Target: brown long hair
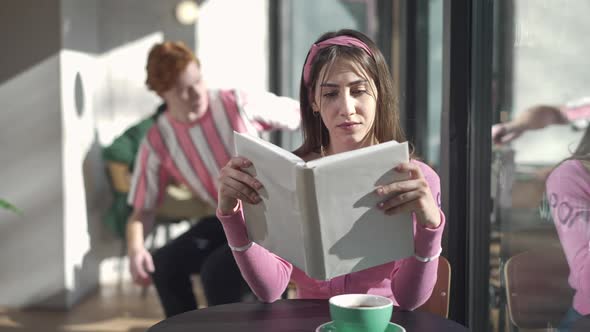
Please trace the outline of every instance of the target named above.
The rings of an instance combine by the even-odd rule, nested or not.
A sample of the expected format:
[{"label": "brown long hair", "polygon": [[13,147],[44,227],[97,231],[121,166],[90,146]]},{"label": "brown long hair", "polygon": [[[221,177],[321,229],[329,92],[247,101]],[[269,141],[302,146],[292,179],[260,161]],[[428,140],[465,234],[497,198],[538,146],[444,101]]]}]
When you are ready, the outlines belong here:
[{"label": "brown long hair", "polygon": [[580,143],[576,149],[573,154],[569,159],[580,160],[587,170],[590,172],[590,127],[589,125],[584,134]]},{"label": "brown long hair", "polygon": [[580,143],[574,152],[571,158],[574,159],[590,161],[590,125],[586,130],[584,134]]},{"label": "brown long hair", "polygon": [[[561,161],[556,165],[552,168],[551,172],[555,171],[561,164],[569,160],[579,160],[587,171],[590,172],[590,125],[586,130],[579,144],[576,149],[571,156]],[[550,212],[551,204],[547,190],[546,186],[540,208],[541,217],[550,220],[554,220]]]},{"label": "brown long hair", "polygon": [[562,160],[558,164],[553,167],[552,171],[559,167],[563,162],[570,160],[578,160],[584,165],[586,169],[590,172],[590,125],[586,130],[579,144],[574,151],[571,156]]},{"label": "brown long hair", "polygon": [[308,87],[305,83],[303,77],[303,70],[300,85],[300,101],[301,125],[303,136],[303,143],[294,153],[300,156],[305,156],[313,152],[319,153],[321,146],[329,144],[329,132],[321,120],[321,116],[314,116],[312,108],[313,94],[320,78],[320,73],[323,68],[329,68],[338,59],[350,60],[361,68],[370,77],[366,78],[373,81],[376,88],[377,103],[375,119],[372,132],[379,143],[394,140],[401,142],[405,141],[405,136],[399,120],[399,112],[392,78],[387,64],[381,52],[371,39],[358,31],[344,29],[334,32],[329,32],[322,35],[315,43],[339,36],[346,35],[360,40],[368,46],[373,56],[368,54],[360,48],[334,45],[321,49],[312,61]]}]

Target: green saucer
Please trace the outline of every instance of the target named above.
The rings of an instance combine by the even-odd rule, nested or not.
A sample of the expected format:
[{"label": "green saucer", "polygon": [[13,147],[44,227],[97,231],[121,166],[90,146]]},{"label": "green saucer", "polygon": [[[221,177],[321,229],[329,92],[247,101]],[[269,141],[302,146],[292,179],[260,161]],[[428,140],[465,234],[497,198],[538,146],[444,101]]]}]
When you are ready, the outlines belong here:
[{"label": "green saucer", "polygon": [[[317,327],[315,331],[318,332],[337,332],[337,330],[332,321],[325,323]],[[384,332],[406,332],[405,328],[397,324],[390,322]]]}]

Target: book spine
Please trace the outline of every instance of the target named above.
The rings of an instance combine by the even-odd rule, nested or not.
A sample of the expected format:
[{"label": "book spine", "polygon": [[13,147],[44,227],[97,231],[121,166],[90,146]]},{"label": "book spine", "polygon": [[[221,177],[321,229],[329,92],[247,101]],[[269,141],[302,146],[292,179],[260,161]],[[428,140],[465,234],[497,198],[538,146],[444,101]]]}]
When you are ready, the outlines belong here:
[{"label": "book spine", "polygon": [[319,220],[319,213],[315,191],[314,174],[313,169],[301,167],[297,174],[297,184],[301,188],[297,188],[298,198],[301,206],[302,218],[301,222],[305,249],[306,267],[305,271],[310,277],[322,280],[326,280],[326,273],[324,261],[324,253],[321,234],[321,226]]}]

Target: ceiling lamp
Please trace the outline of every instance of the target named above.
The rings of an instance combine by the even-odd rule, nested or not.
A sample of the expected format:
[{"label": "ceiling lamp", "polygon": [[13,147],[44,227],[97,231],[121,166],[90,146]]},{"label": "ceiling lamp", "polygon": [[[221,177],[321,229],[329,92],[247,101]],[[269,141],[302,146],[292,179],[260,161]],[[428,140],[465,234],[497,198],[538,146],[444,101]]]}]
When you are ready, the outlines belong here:
[{"label": "ceiling lamp", "polygon": [[194,1],[188,0],[183,0],[176,5],[175,11],[175,15],[178,22],[184,25],[190,25],[195,24],[198,18],[199,14],[199,8],[198,4]]}]

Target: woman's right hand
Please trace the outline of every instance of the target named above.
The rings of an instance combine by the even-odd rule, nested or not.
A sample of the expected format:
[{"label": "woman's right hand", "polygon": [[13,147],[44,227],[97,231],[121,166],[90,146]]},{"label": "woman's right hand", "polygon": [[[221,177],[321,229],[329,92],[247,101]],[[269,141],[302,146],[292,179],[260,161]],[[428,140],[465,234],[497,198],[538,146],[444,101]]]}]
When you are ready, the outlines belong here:
[{"label": "woman's right hand", "polygon": [[258,191],[262,188],[262,184],[255,178],[242,170],[253,165],[248,159],[241,157],[233,157],[220,171],[218,197],[218,209],[222,214],[227,215],[234,213],[239,201],[244,201],[254,205],[261,201]]}]

